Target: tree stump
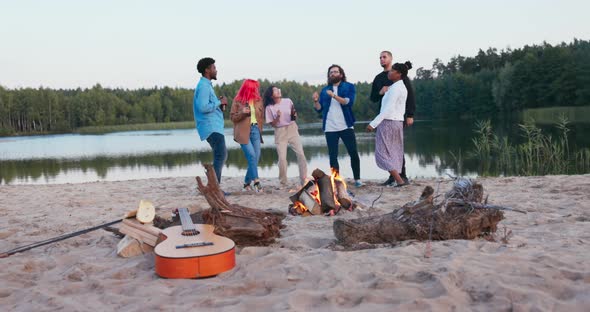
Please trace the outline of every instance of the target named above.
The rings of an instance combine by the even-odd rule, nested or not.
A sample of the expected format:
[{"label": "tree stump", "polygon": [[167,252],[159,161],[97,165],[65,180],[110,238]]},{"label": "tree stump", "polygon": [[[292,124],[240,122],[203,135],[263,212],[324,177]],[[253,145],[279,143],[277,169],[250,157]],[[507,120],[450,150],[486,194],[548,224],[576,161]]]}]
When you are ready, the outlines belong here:
[{"label": "tree stump", "polygon": [[280,236],[279,230],[284,227],[282,224],[282,220],[286,215],[274,212],[267,212],[234,204],[230,204],[226,199],[223,192],[220,188],[213,168],[211,164],[204,164],[208,181],[206,187],[202,182],[201,177],[196,177],[199,191],[204,195],[211,208],[202,213],[202,217],[205,223],[214,225],[216,234],[232,239],[238,246],[253,246],[268,245],[274,242],[275,238]]},{"label": "tree stump", "polygon": [[334,222],[333,227],[334,232],[339,242],[344,245],[351,245],[363,242],[376,244],[381,243],[390,243],[412,239],[417,240],[424,240],[473,239],[484,233],[495,232],[497,225],[504,217],[502,210],[515,210],[508,208],[482,204],[483,194],[483,186],[465,179],[458,179],[452,189],[445,194],[445,199],[437,205],[433,203],[433,190],[431,186],[426,187],[420,199],[414,202],[408,203],[402,207],[382,216],[362,218],[350,220],[339,219]]}]

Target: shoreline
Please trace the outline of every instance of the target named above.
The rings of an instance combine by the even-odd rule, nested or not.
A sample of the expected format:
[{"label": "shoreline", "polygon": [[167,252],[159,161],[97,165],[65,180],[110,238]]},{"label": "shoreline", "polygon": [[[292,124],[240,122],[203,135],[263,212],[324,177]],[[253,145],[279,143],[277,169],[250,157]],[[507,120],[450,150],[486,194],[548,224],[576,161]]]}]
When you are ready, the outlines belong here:
[{"label": "shoreline", "polygon": [[[276,243],[267,247],[239,247],[236,252],[236,268],[217,277],[201,280],[166,280],[155,276],[153,253],[126,259],[116,256],[116,245],[120,240],[109,232],[99,230],[1,259],[0,309],[5,310],[77,310],[92,306],[107,310],[135,310],[140,309],[187,310],[195,307],[206,310],[226,309],[231,310],[334,310],[346,308],[375,311],[406,310],[498,309],[583,311],[590,303],[590,265],[587,260],[590,255],[590,193],[590,174],[522,177],[479,177],[490,203],[525,210],[527,215],[507,211],[498,228],[498,235],[507,229],[513,232],[507,243],[487,241],[483,239],[432,241],[432,258],[424,258],[426,242],[408,241],[390,246],[350,251],[338,251],[331,223],[337,218],[353,218],[381,215],[418,198],[426,184],[437,189],[438,179],[415,179],[412,185],[398,189],[386,188],[376,185],[379,181],[371,180],[362,188],[349,187],[357,201],[367,207],[333,217],[305,217],[287,216],[284,222],[287,226]],[[106,182],[87,182],[74,184],[0,185],[0,252],[9,249],[111,221],[136,208],[140,199],[153,201],[160,216],[180,207],[196,211],[210,208],[197,190],[194,176]],[[262,179],[269,192],[262,194],[240,194],[240,177],[224,177],[221,188],[231,194],[227,201],[254,208],[287,211],[289,189],[278,189],[279,183],[277,178]],[[443,178],[439,186],[440,193],[450,190],[452,181]],[[288,180],[295,187],[296,177]]]}]

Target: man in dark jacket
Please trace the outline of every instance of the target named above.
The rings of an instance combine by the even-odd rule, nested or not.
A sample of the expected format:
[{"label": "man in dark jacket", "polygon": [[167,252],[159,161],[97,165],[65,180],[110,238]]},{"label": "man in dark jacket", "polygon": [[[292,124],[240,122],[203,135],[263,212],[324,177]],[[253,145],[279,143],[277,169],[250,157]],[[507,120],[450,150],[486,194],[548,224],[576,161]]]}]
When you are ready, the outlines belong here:
[{"label": "man in dark jacket", "polygon": [[[372,84],[372,88],[370,96],[371,101],[379,104],[380,109],[382,97],[393,83],[387,76],[387,73],[391,70],[393,61],[391,51],[384,51],[380,53],[380,63],[384,70],[377,75],[376,76]],[[412,125],[414,121],[415,104],[414,91],[410,80],[407,76],[403,77],[403,82],[408,92],[407,96],[405,113],[404,116],[404,127],[408,127]],[[400,175],[405,183],[409,183],[406,173],[405,158],[404,158],[402,169]],[[408,68],[408,71],[412,67],[410,62],[406,62],[405,64]],[[388,180],[382,184],[387,185],[394,181]]]}]

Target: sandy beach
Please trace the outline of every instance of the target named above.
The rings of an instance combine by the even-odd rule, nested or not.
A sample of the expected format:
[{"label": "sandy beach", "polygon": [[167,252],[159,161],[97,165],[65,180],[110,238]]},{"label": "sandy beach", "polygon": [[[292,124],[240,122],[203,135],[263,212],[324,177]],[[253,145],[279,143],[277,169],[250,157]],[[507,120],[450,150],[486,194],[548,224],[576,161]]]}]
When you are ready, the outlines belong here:
[{"label": "sandy beach", "polygon": [[[361,188],[350,187],[357,201],[367,207],[333,217],[309,217],[287,216],[281,238],[272,246],[238,248],[236,252],[236,268],[213,278],[194,280],[170,280],[159,278],[154,271],[154,254],[147,254],[131,258],[117,257],[116,246],[120,239],[110,232],[99,230],[0,259],[0,311],[136,311],[151,310],[174,311],[334,311],[338,310],[371,311],[415,310],[428,311],[588,311],[590,302],[590,175],[572,176],[518,177],[479,178],[491,203],[528,211],[524,214],[507,211],[498,232],[513,231],[507,243],[482,239],[432,242],[432,257],[425,258],[426,242],[408,241],[391,246],[350,251],[335,244],[332,223],[337,218],[354,218],[388,213],[408,202],[417,199],[425,186],[430,185],[444,193],[452,187],[451,180],[420,179],[401,189],[383,188],[374,181]],[[194,178],[186,177],[81,184],[0,186],[0,252],[121,218],[125,212],[137,208],[140,199],[153,201],[159,215],[167,215],[175,208],[188,207],[193,211],[209,209],[205,199],[197,190]],[[279,179],[263,179],[262,183],[270,193],[239,195],[241,178],[224,178],[221,188],[234,194],[227,197],[228,201],[259,209],[288,210],[290,190],[277,188]]]}]

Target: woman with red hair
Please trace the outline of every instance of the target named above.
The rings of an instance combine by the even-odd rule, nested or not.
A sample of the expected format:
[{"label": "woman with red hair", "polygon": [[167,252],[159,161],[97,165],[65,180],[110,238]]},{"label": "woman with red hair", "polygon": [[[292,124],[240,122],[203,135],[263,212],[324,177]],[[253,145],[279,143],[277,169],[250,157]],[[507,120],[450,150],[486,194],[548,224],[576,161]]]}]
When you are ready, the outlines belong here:
[{"label": "woman with red hair", "polygon": [[248,163],[248,167],[244,182],[243,189],[248,190],[252,189],[251,183],[254,182],[253,186],[254,190],[258,192],[262,191],[258,175],[258,164],[260,156],[262,137],[262,125],[264,122],[264,111],[262,101],[259,90],[259,84],[257,80],[246,79],[240,88],[232,104],[230,117],[234,125],[234,140],[239,143]]}]

